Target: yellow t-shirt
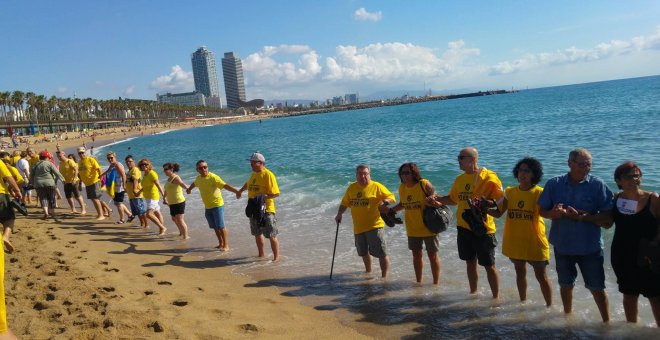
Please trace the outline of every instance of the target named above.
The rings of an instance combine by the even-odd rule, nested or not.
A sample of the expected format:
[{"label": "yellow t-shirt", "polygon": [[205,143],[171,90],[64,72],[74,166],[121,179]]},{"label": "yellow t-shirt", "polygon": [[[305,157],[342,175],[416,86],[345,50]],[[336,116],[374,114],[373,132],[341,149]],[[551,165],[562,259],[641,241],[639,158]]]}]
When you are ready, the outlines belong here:
[{"label": "yellow t-shirt", "polygon": [[157,187],[156,187],[155,183],[158,179],[158,174],[153,170],[145,175],[142,181],[143,191],[143,195],[145,199],[160,200],[160,194]]},{"label": "yellow t-shirt", "polygon": [[6,314],[5,293],[4,284],[4,273],[5,269],[4,262],[5,264],[4,257],[4,242],[2,242],[2,236],[0,233],[0,298],[0,315],[0,333],[5,333],[8,329]]},{"label": "yellow t-shirt", "polygon": [[4,180],[4,178],[11,177],[13,176],[6,164],[2,161],[0,161],[0,183],[1,181],[0,190],[0,194],[9,194],[10,191],[9,191],[7,183]]},{"label": "yellow t-shirt", "polygon": [[[268,169],[264,168],[261,172],[253,172],[247,182],[248,192],[248,198],[253,198],[259,195],[266,194],[280,194],[279,189],[275,175]],[[276,213],[274,202],[273,198],[268,198],[265,200],[266,212]]]},{"label": "yellow t-shirt", "polygon": [[77,166],[76,162],[71,159],[66,158],[64,161],[60,162],[59,169],[60,173],[63,175],[64,179],[64,183],[73,183],[75,179],[75,174]]},{"label": "yellow t-shirt", "polygon": [[414,237],[427,237],[436,235],[428,230],[424,224],[423,219],[423,210],[426,204],[425,203],[426,196],[420,186],[426,186],[428,182],[426,179],[422,179],[419,183],[414,184],[412,187],[408,187],[403,183],[400,184],[398,191],[401,205],[404,207],[405,213],[405,223],[407,236]]},{"label": "yellow t-shirt", "polygon": [[81,180],[85,186],[90,186],[94,184],[100,180],[99,175],[100,167],[96,159],[90,156],[86,156],[78,162],[79,176]]},{"label": "yellow t-shirt", "polygon": [[16,166],[16,164],[21,158],[20,153],[19,155],[13,156],[10,158],[10,162],[12,166]]},{"label": "yellow t-shirt", "polygon": [[129,199],[139,198],[143,198],[143,193],[141,193],[135,197],[134,192],[133,184],[132,180],[136,180],[138,181],[136,190],[139,191],[141,187],[142,172],[136,166],[129,170],[127,175],[127,179],[125,185],[127,195]]},{"label": "yellow t-shirt", "polygon": [[[472,197],[478,197],[483,196],[489,199],[499,200],[503,195],[502,184],[496,173],[485,168],[480,168],[479,177],[475,182],[475,174],[471,174],[463,173],[457,177],[450,191],[449,196],[457,205],[456,217],[457,221],[457,226],[470,230],[469,225],[462,219],[462,213],[469,208],[467,200]],[[488,234],[493,234],[497,230],[492,216],[487,215],[486,227]],[[475,187],[476,182],[476,191]]]},{"label": "yellow t-shirt", "polygon": [[[185,198],[183,194],[182,187],[172,181],[168,178],[164,186],[165,196],[167,200],[169,205],[179,204],[180,203],[185,202]],[[178,177],[178,175],[174,175],[173,178],[174,179]]]},{"label": "yellow t-shirt", "polygon": [[351,214],[354,226],[354,234],[360,234],[377,228],[381,228],[385,225],[380,215],[378,208],[385,199],[395,200],[395,196],[383,185],[375,181],[371,181],[364,187],[357,182],[351,183],[342,199],[341,205],[351,209]]},{"label": "yellow t-shirt", "polygon": [[9,165],[7,165],[8,170],[9,170],[17,183],[17,184],[20,188],[25,182],[23,178],[18,169],[13,166]]},{"label": "yellow t-shirt", "polygon": [[219,176],[213,173],[209,172],[207,176],[203,178],[200,174],[194,181],[195,186],[199,188],[200,195],[204,203],[205,209],[209,209],[222,206],[224,205],[223,197],[221,191],[226,184]]},{"label": "yellow t-shirt", "polygon": [[513,259],[532,261],[544,261],[549,260],[549,248],[548,241],[546,237],[544,220],[540,215],[539,207],[536,202],[544,189],[537,185],[525,192],[518,187],[508,187],[505,191],[505,196],[507,200],[507,215],[503,233],[502,254]]},{"label": "yellow t-shirt", "polygon": [[28,161],[30,168],[40,161],[39,156],[35,154],[35,156],[31,157]]}]

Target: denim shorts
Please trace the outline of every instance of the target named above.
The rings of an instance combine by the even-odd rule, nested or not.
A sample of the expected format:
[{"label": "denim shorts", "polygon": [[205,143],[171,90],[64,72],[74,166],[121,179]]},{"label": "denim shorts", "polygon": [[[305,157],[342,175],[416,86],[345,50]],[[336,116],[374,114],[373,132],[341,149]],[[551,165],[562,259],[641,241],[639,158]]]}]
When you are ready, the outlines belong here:
[{"label": "denim shorts", "polygon": [[224,216],[224,206],[219,206],[221,207],[216,207],[208,209],[205,209],[205,216],[209,226],[209,228],[214,229],[225,229]]},{"label": "denim shorts", "polygon": [[556,249],[554,251],[559,286],[563,288],[573,288],[577,277],[577,270],[576,265],[579,266],[586,288],[592,291],[599,291],[605,289],[604,259],[604,255],[602,250],[596,252],[591,254],[583,255],[565,255],[558,253]]},{"label": "denim shorts", "polygon": [[132,214],[132,215],[137,216],[143,216],[146,212],[146,210],[143,198],[134,198],[129,200],[130,202],[130,206]]}]

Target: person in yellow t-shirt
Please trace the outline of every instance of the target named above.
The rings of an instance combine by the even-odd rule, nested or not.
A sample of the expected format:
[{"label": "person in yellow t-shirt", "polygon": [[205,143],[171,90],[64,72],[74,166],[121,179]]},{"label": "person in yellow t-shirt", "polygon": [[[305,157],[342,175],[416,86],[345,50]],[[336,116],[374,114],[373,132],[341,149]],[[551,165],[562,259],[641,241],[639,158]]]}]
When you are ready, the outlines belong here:
[{"label": "person in yellow t-shirt", "polygon": [[408,240],[408,247],[412,252],[414,269],[417,283],[421,283],[422,279],[423,265],[423,246],[425,245],[430,263],[433,280],[433,284],[439,284],[440,277],[439,236],[428,230],[424,224],[423,217],[423,212],[426,205],[426,197],[434,195],[434,188],[429,180],[422,178],[419,168],[416,163],[404,163],[399,168],[398,173],[401,183],[398,190],[400,201],[390,209],[396,211],[405,210],[405,218],[406,232]]},{"label": "person in yellow t-shirt", "polygon": [[183,189],[189,189],[188,185],[177,174],[180,168],[179,164],[167,162],[163,166],[163,172],[168,177],[164,187],[164,203],[168,205],[170,209],[170,213],[172,220],[180,231],[180,235],[184,240],[189,238],[187,225],[184,218],[186,202],[185,198],[183,195]]},{"label": "person in yellow t-shirt", "polygon": [[100,177],[101,173],[101,168],[100,166],[94,157],[86,156],[86,147],[80,147],[76,150],[81,160],[78,163],[78,174],[81,181],[85,186],[87,198],[91,200],[97,213],[96,220],[102,220],[106,219],[100,199],[102,194]]},{"label": "person in yellow t-shirt", "polygon": [[457,157],[460,169],[464,172],[456,178],[448,196],[432,196],[427,199],[427,203],[434,206],[449,205],[457,205],[457,243],[460,260],[466,261],[467,274],[469,283],[470,293],[474,294],[477,290],[478,278],[477,264],[483,266],[486,271],[493,298],[497,299],[499,295],[499,278],[495,263],[495,249],[497,242],[495,235],[495,224],[492,216],[486,215],[483,222],[486,228],[486,234],[478,235],[473,232],[468,222],[463,219],[462,214],[466,209],[470,209],[470,201],[481,204],[482,199],[489,200],[499,200],[503,195],[502,184],[495,172],[478,166],[478,151],[472,147],[467,147],[462,149]]},{"label": "person in yellow t-shirt", "polygon": [[59,169],[64,178],[64,191],[66,199],[71,209],[71,213],[78,214],[74,202],[74,198],[77,200],[81,208],[81,215],[86,215],[86,206],[78,188],[78,165],[74,160],[67,158],[64,152],[58,150],[56,153],[59,160]]},{"label": "person in yellow t-shirt", "polygon": [[510,259],[514,264],[519,295],[521,301],[525,301],[527,288],[526,271],[527,262],[533,267],[535,275],[539,283],[547,307],[551,306],[552,296],[552,291],[546,268],[549,262],[549,244],[546,236],[544,219],[540,216],[540,209],[537,201],[543,190],[538,184],[542,178],[543,170],[541,163],[534,158],[527,157],[518,161],[513,170],[513,174],[520,184],[515,187],[507,187],[504,193],[504,199],[500,206],[489,211],[495,218],[507,213],[504,228],[502,246],[502,253]]},{"label": "person in yellow t-shirt", "polygon": [[252,170],[252,174],[246,183],[238,190],[237,197],[239,200],[243,191],[248,190],[248,198],[254,200],[259,196],[264,199],[265,209],[264,217],[262,221],[251,217],[250,222],[251,233],[255,238],[259,257],[265,257],[265,242],[264,237],[268,238],[273,252],[273,261],[279,261],[279,242],[277,237],[278,233],[276,213],[274,202],[274,198],[279,197],[280,193],[275,175],[265,167],[265,157],[257,151],[248,159]]},{"label": "person in yellow t-shirt", "polygon": [[387,277],[390,263],[386,248],[384,227],[385,223],[379,214],[390,209],[385,205],[395,203],[395,196],[381,183],[371,180],[370,169],[367,164],[361,164],[356,167],[356,182],[351,183],[344,194],[335,219],[337,224],[341,223],[343,213],[350,208],[353,221],[355,243],[358,255],[362,257],[367,274],[371,272],[371,256],[378,257],[383,279]]},{"label": "person in yellow t-shirt", "polygon": [[126,192],[129,199],[132,217],[127,218],[130,223],[134,217],[137,216],[143,229],[148,227],[148,222],[145,205],[142,193],[140,192],[141,186],[142,174],[138,166],[137,167],[132,155],[128,155],[125,159],[126,164],[129,170],[127,175],[126,186]]},{"label": "person in yellow t-shirt", "polygon": [[225,226],[224,215],[224,201],[222,195],[222,189],[228,190],[238,195],[239,191],[234,187],[226,183],[217,175],[209,171],[207,162],[200,160],[196,164],[196,169],[199,174],[187,190],[188,195],[195,187],[199,188],[200,194],[205,207],[205,215],[209,228],[213,229],[218,240],[219,244],[216,248],[218,248],[222,251],[226,251],[229,249],[228,242],[228,232]]},{"label": "person in yellow t-shirt", "polygon": [[[0,176],[2,179],[0,185],[0,221],[6,229],[8,227],[13,227],[15,216],[13,209],[10,204],[11,196],[19,200],[22,198],[21,191],[19,187],[4,162],[0,161]],[[5,293],[4,284],[4,263],[4,252],[12,253],[14,249],[9,239],[3,236],[3,249],[0,249],[0,338],[17,339],[11,332],[8,327],[6,315]]]},{"label": "person in yellow t-shirt", "polygon": [[146,214],[147,218],[157,225],[159,229],[159,237],[165,234],[166,230],[159,203],[160,197],[165,195],[159,181],[157,173],[153,169],[152,163],[147,159],[141,159],[138,164],[144,175],[142,182],[142,188],[138,190],[137,194],[143,194],[147,211]]}]

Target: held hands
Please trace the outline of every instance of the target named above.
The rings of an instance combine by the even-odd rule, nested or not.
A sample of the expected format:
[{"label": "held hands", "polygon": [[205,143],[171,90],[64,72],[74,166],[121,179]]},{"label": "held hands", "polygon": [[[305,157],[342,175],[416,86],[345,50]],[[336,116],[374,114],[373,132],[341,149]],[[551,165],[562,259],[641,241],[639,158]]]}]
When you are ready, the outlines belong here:
[{"label": "held hands", "polygon": [[235,193],[236,197],[237,200],[241,198],[242,197],[242,193],[243,192],[239,191]]},{"label": "held hands", "polygon": [[189,188],[186,189],[186,192],[188,195],[191,194],[192,190],[193,189],[189,187]]}]

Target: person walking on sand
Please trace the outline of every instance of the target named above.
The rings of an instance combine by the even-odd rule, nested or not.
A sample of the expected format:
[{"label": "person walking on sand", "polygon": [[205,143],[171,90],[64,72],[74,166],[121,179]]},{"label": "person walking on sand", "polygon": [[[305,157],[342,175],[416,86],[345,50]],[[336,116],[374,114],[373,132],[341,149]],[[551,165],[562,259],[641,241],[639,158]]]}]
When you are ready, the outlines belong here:
[{"label": "person walking on sand", "polygon": [[276,213],[274,199],[279,197],[280,193],[276,177],[270,170],[265,167],[265,157],[257,151],[253,153],[249,159],[250,165],[252,170],[252,174],[246,183],[242,186],[237,195],[239,199],[244,191],[248,189],[248,198],[254,200],[259,196],[263,199],[263,203],[265,207],[263,218],[250,217],[250,225],[251,233],[255,238],[259,257],[265,257],[265,242],[264,237],[268,238],[273,252],[273,261],[279,261],[279,241],[277,237],[278,233]]},{"label": "person walking on sand", "polygon": [[165,196],[159,181],[158,176],[151,163],[148,159],[141,159],[137,165],[143,170],[144,176],[142,182],[142,188],[138,191],[138,195],[143,192],[147,213],[146,212],[147,218],[157,225],[159,229],[159,235],[161,236],[165,234],[166,230],[159,202],[161,196]]},{"label": "person walking on sand", "polygon": [[107,174],[115,173],[109,177],[114,177],[114,193],[112,194],[113,201],[118,211],[119,219],[115,224],[122,224],[127,221],[123,219],[125,214],[128,219],[133,219],[132,213],[123,202],[124,202],[126,191],[125,192],[126,174],[123,164],[118,160],[115,152],[111,151],[107,153],[106,158],[109,164],[108,168],[102,175],[102,176],[106,175],[106,187],[109,190],[113,189],[112,186],[108,188]]},{"label": "person walking on sand", "polygon": [[87,156],[85,147],[80,147],[76,150],[81,160],[78,163],[78,174],[81,181],[85,186],[87,198],[92,201],[97,214],[96,220],[100,221],[105,219],[105,216],[100,199],[102,194],[100,177],[101,173],[101,168],[95,158],[90,156]]},{"label": "person walking on sand", "polygon": [[495,265],[495,249],[497,242],[495,235],[496,228],[492,215],[482,214],[470,220],[465,220],[464,213],[468,214],[476,209],[481,211],[487,205],[487,201],[500,200],[503,195],[502,183],[495,172],[478,166],[478,151],[472,147],[467,147],[461,150],[457,158],[460,168],[464,173],[457,176],[448,196],[431,196],[426,200],[429,204],[437,207],[443,205],[457,205],[457,242],[459,258],[467,263],[466,265],[470,294],[476,294],[478,285],[478,265],[484,266],[493,298],[497,299],[499,295],[499,278],[497,269]]},{"label": "person walking on sand", "polygon": [[189,195],[195,187],[199,188],[201,197],[205,207],[205,216],[209,226],[215,233],[219,243],[217,247],[222,251],[229,251],[228,238],[228,232],[225,226],[224,217],[224,201],[220,190],[225,189],[234,193],[238,196],[239,192],[236,188],[226,183],[217,175],[209,171],[208,164],[203,160],[199,160],[196,164],[196,169],[199,174],[186,191]]},{"label": "person walking on sand", "polygon": [[[15,180],[13,175],[4,162],[0,162],[0,178],[3,178],[0,182],[0,222],[3,226],[2,238],[5,252],[10,253],[14,252],[14,247],[10,240],[11,233],[13,229],[15,220],[15,214],[13,209],[10,204],[12,195],[17,200],[21,201],[22,197],[21,189]],[[0,311],[0,331],[5,314]],[[0,299],[0,308],[4,308],[4,296],[1,296]],[[2,288],[3,281],[0,276],[0,288]],[[0,258],[0,264],[4,267],[4,261]],[[3,295],[4,295],[4,290],[0,289]],[[3,256],[2,252],[0,252],[0,256]],[[0,274],[0,275],[4,273],[4,269]]]},{"label": "person walking on sand", "polygon": [[56,205],[55,189],[57,180],[63,181],[64,179],[61,174],[49,160],[51,156],[49,152],[44,151],[39,154],[40,161],[31,167],[30,172],[30,181],[34,186],[44,214],[44,220],[50,217],[55,218],[54,212]]},{"label": "person walking on sand", "polygon": [[585,286],[591,293],[602,317],[603,322],[609,322],[610,317],[608,299],[605,289],[605,281],[603,244],[600,227],[607,228],[612,226],[611,210],[613,206],[613,193],[602,180],[589,174],[592,166],[592,156],[586,149],[578,148],[569,153],[568,164],[570,170],[567,174],[554,177],[548,180],[538,201],[541,216],[552,220],[549,239],[554,248],[556,267],[564,313],[568,314],[572,312],[572,298],[577,272],[576,266],[580,267]]},{"label": "person walking on sand", "polygon": [[350,208],[353,224],[355,243],[358,255],[363,258],[366,273],[371,273],[372,256],[378,258],[381,270],[381,277],[386,278],[389,271],[390,262],[386,250],[385,233],[383,229],[385,223],[379,214],[390,209],[385,205],[395,203],[395,196],[381,183],[371,180],[370,167],[365,164],[361,164],[356,167],[356,182],[351,183],[347,189],[342,199],[335,218],[337,224],[341,223],[343,213]]},{"label": "person walking on sand", "polygon": [[75,160],[67,158],[63,151],[57,151],[56,153],[60,162],[60,171],[64,178],[64,190],[65,196],[73,214],[77,214],[74,201],[74,197],[77,200],[81,208],[81,215],[86,215],[86,206],[79,190],[78,189],[78,166]]},{"label": "person walking on sand", "polygon": [[438,254],[439,248],[439,234],[432,233],[424,224],[423,217],[424,208],[426,204],[426,197],[430,196],[434,194],[434,188],[431,182],[426,179],[422,178],[419,168],[416,163],[404,163],[399,167],[398,174],[401,183],[398,190],[400,202],[390,209],[396,211],[405,210],[405,223],[409,249],[412,251],[414,269],[416,278],[416,282],[421,283],[422,279],[423,265],[423,248],[425,245],[429,259],[434,285],[439,284],[440,276],[440,259]]},{"label": "person walking on sand", "polygon": [[183,189],[188,189],[188,186],[177,174],[180,168],[179,164],[167,162],[163,166],[163,171],[168,178],[164,186],[164,203],[169,206],[171,218],[179,230],[182,239],[189,239],[188,228],[184,218],[186,202],[183,193]]},{"label": "person walking on sand", "polygon": [[23,203],[27,205],[31,204],[31,187],[29,184],[29,179],[30,175],[29,170],[30,169],[29,158],[27,151],[21,151],[21,157],[16,163],[16,167],[22,175],[25,184],[21,187],[23,199]]},{"label": "person walking on sand", "polygon": [[535,158],[527,157],[518,161],[513,170],[513,174],[519,183],[518,187],[506,187],[501,205],[493,207],[488,213],[495,217],[500,217],[508,211],[505,222],[502,245],[502,254],[508,257],[514,265],[519,296],[521,302],[526,301],[527,281],[527,264],[531,265],[539,285],[547,307],[551,307],[552,299],[552,289],[546,270],[549,263],[549,246],[546,236],[544,219],[540,215],[539,207],[537,201],[543,190],[538,184],[542,178],[543,172],[542,164]]},{"label": "person walking on sand", "polygon": [[142,193],[140,192],[142,175],[140,169],[136,166],[132,155],[128,155],[125,159],[126,164],[129,170],[126,183],[126,192],[128,196],[132,215],[128,218],[128,222],[131,222],[133,218],[137,216],[140,222],[140,225],[143,229],[148,227],[145,204]]}]

